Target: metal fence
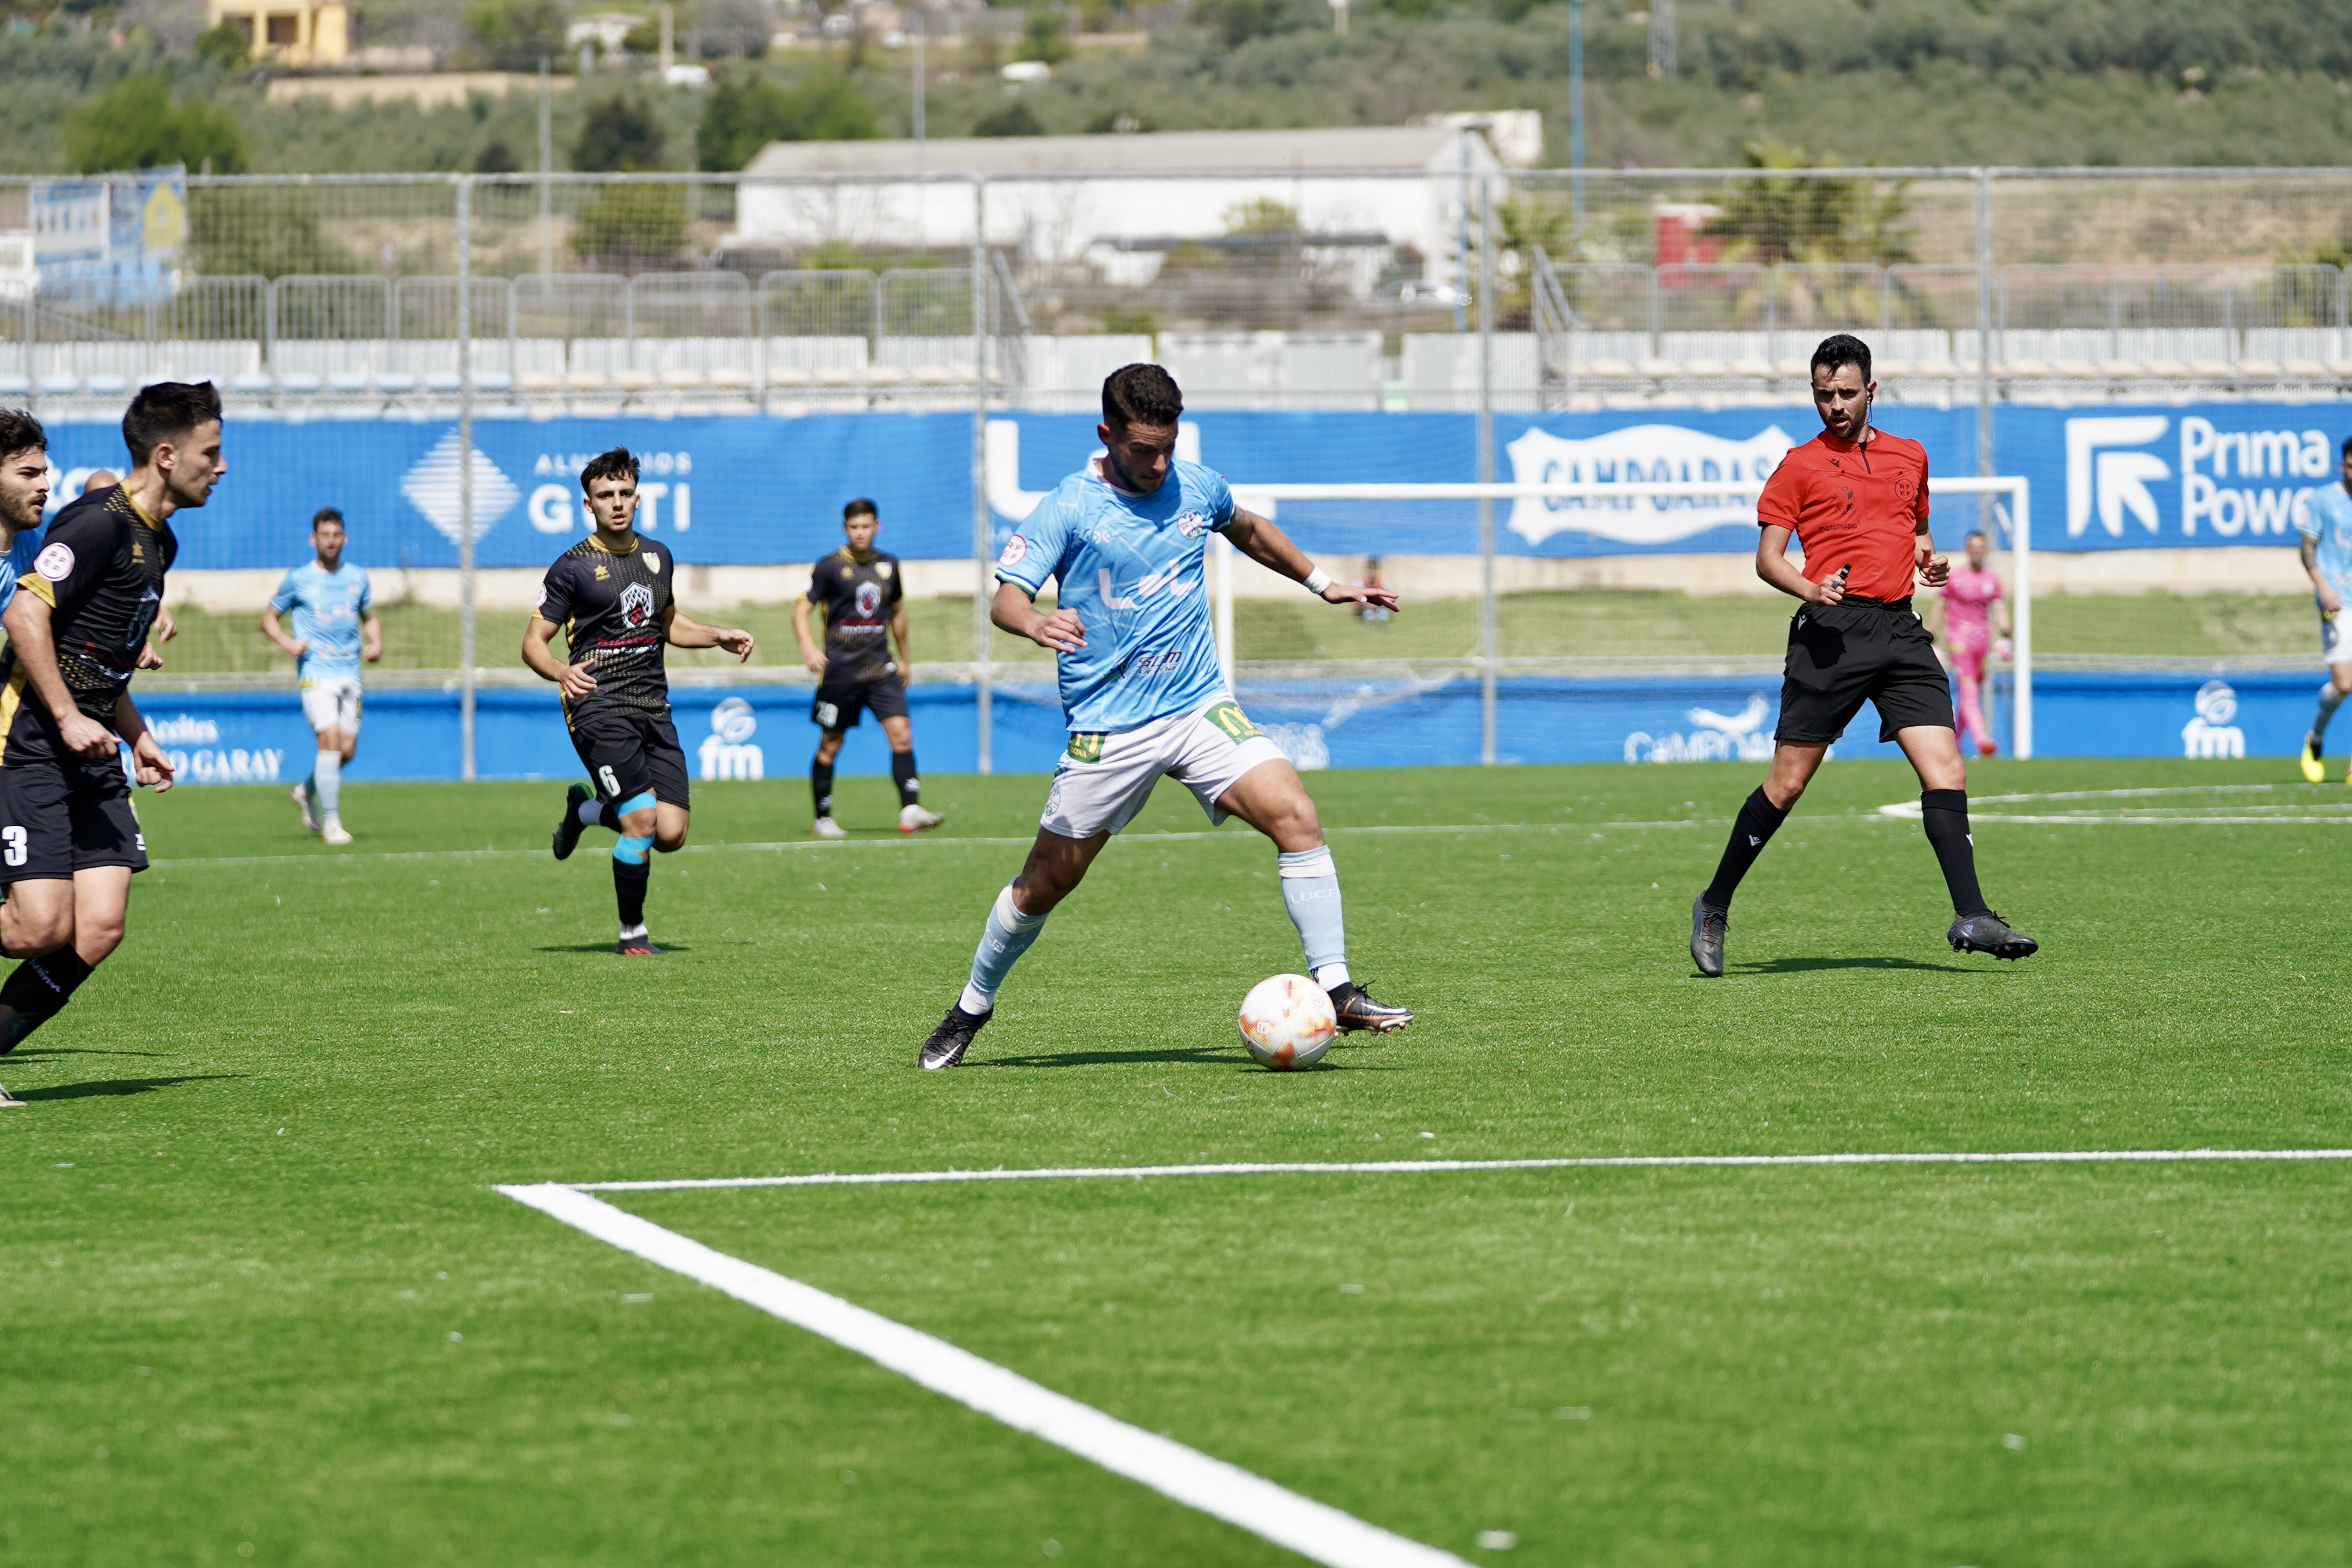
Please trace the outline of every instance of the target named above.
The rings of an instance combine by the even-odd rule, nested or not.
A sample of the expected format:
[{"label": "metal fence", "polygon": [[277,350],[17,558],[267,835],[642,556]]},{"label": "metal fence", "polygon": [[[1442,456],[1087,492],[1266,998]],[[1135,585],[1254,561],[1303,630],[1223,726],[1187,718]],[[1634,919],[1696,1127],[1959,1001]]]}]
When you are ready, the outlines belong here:
[{"label": "metal fence", "polygon": [[[467,450],[476,416],[970,410],[976,477],[992,412],[1087,410],[1107,370],[1148,356],[1171,366],[1194,408],[1503,411],[1775,405],[1802,397],[1805,354],[1829,331],[1864,331],[1894,400],[1978,409],[1980,443],[1996,404],[2183,396],[2334,398],[2352,390],[2352,170],[2098,170],[1497,171],[1451,167],[1269,177],[1213,171],[1166,179],[1232,182],[1223,232],[1181,235],[1099,226],[1100,181],[908,176],[886,193],[856,179],[667,175],[190,177],[189,243],[173,289],[130,301],[93,289],[0,294],[0,395],[63,414],[104,415],[142,377],[209,377],[229,391],[233,416],[457,417]],[[1592,587],[1497,569],[1486,528],[1423,566],[1442,602],[1413,626],[1307,629],[1275,604],[1238,600],[1234,647],[1244,671],[1383,667],[1412,675],[1638,658],[1624,605]],[[939,618],[942,668],[981,686],[1043,670],[991,638],[977,593]],[[1739,662],[1730,644],[1679,654],[1720,624],[1754,641],[1746,604],[1664,637],[1655,659]],[[471,557],[446,668],[470,687],[476,664]],[[987,501],[975,497],[973,588],[983,583]],[[2066,647],[2063,619],[2045,622],[2045,647]]]}]

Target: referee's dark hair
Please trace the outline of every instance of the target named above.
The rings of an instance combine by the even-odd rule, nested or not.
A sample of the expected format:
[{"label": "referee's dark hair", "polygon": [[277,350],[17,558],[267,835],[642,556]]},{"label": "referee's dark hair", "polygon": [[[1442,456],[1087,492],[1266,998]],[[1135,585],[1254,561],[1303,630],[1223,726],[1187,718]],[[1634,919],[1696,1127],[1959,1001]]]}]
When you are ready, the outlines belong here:
[{"label": "referee's dark hair", "polygon": [[158,445],[175,442],[205,423],[222,418],[222,401],[212,383],[189,384],[159,382],[143,386],[132,398],[122,420],[123,437],[134,465],[146,465]]},{"label": "referee's dark hair", "polygon": [[845,523],[854,518],[861,515],[874,517],[878,521],[878,510],[874,501],[866,498],[856,498],[848,501],[844,507],[843,517]]},{"label": "referee's dark hair", "polygon": [[1846,364],[1857,365],[1864,383],[1873,379],[1872,353],[1867,344],[1853,334],[1840,333],[1822,340],[1811,355],[1809,372],[1826,368],[1833,373]]},{"label": "referee's dark hair", "polygon": [[30,412],[14,409],[0,409],[0,458],[13,457],[24,451],[47,451],[46,431]]},{"label": "referee's dark hair", "polygon": [[639,465],[635,457],[625,447],[616,447],[592,458],[582,469],[581,484],[583,494],[587,494],[596,480],[611,479],[625,479],[633,488],[639,479]]},{"label": "referee's dark hair", "polygon": [[311,525],[312,531],[316,532],[319,528],[331,522],[339,527],[345,527],[345,520],[338,508],[328,506],[320,509],[314,515]]},{"label": "referee's dark hair", "polygon": [[1177,384],[1165,369],[1154,363],[1131,363],[1114,372],[1102,385],[1103,423],[1122,431],[1135,425],[1172,426],[1179,422],[1184,405]]}]

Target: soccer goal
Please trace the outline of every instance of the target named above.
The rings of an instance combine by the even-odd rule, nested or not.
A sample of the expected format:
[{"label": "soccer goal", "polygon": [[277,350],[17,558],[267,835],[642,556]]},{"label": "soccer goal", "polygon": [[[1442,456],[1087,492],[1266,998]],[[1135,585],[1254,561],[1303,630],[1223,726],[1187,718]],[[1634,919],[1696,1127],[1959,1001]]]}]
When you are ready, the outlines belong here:
[{"label": "soccer goal", "polygon": [[[1317,622],[1253,605],[1236,622],[1235,601],[1270,592],[1222,541],[1211,555],[1210,584],[1220,657],[1230,680],[1303,679],[1421,682],[1474,671],[1480,681],[1480,759],[1499,761],[1497,704],[1505,681],[1569,676],[1619,681],[1698,675],[1762,679],[1780,664],[1776,626],[1786,605],[1757,595],[1752,571],[1741,556],[1642,551],[1731,523],[1751,523],[1763,480],[1685,482],[1254,483],[1236,479],[1231,486],[1238,505],[1278,521],[1323,555],[1360,556],[1364,578],[1380,577],[1405,595],[1412,632],[1377,627],[1348,634],[1349,658]],[[1936,497],[1977,497],[2011,607],[2012,658],[2004,672],[2011,754],[2033,755],[2031,492],[2021,475],[1933,479]],[[1625,553],[1564,557],[1534,552],[1552,534],[1571,529],[1624,544]],[[1722,731],[1762,744],[1760,704],[1743,731],[1731,720]],[[1675,754],[1747,755],[1720,748]]]}]

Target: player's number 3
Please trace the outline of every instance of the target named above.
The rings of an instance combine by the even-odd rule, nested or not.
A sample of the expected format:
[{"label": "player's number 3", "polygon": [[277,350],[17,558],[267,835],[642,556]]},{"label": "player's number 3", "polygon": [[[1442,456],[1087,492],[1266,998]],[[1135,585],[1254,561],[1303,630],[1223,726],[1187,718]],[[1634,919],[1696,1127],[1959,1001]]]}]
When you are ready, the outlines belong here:
[{"label": "player's number 3", "polygon": [[28,857],[28,837],[26,829],[19,826],[0,826],[0,861],[10,867],[21,867],[26,863]]}]

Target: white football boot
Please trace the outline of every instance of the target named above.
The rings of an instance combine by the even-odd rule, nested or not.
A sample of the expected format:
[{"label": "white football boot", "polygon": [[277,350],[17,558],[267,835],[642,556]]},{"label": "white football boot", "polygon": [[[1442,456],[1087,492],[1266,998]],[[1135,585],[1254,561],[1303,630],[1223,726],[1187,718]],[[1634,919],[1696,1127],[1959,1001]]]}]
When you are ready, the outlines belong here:
[{"label": "white football boot", "polygon": [[820,839],[841,839],[848,837],[847,830],[829,816],[815,818],[812,829],[812,837]]},{"label": "white football boot", "polygon": [[902,807],[898,821],[898,831],[903,834],[912,834],[938,827],[944,823],[944,815],[929,811],[918,805],[908,805]]},{"label": "white football boot", "polygon": [[325,818],[320,831],[324,844],[337,847],[347,846],[353,842],[352,837],[341,825],[339,816],[330,816]]},{"label": "white football boot", "polygon": [[310,791],[304,783],[297,783],[289,793],[300,814],[303,827],[308,831],[321,832],[321,823],[314,808]]}]

